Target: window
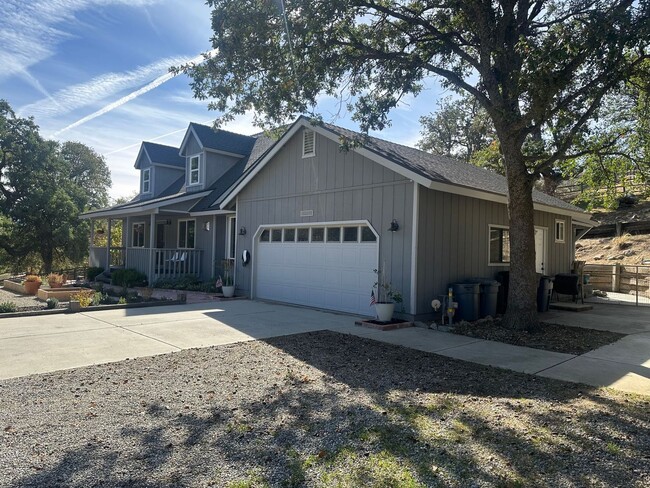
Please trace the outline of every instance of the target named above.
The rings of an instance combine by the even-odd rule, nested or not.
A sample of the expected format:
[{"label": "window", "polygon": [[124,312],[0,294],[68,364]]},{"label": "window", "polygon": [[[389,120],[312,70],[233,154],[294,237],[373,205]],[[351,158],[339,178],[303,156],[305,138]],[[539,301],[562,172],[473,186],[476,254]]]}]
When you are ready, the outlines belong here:
[{"label": "window", "polygon": [[489,264],[494,265],[510,264],[510,251],[509,230],[506,228],[489,226]]},{"label": "window", "polygon": [[195,232],[196,224],[195,220],[180,220],[178,223],[178,248],[184,248],[193,249],[195,246]]},{"label": "window", "polygon": [[284,229],[284,241],[287,242],[294,242],[295,240],[295,229],[291,228],[286,228],[288,229]]},{"label": "window", "polygon": [[145,247],[145,223],[134,223],[132,227],[132,247]]},{"label": "window", "polygon": [[142,172],[142,193],[149,193],[151,189],[150,178],[150,169],[144,169]]},{"label": "window", "polygon": [[299,228],[297,238],[298,236],[298,242],[309,242],[309,228]]},{"label": "window", "polygon": [[361,242],[376,242],[376,237],[374,233],[369,227],[365,226],[361,227]]},{"label": "window", "polygon": [[318,228],[312,228],[311,231],[311,242],[324,242],[324,228],[320,227]]},{"label": "window", "polygon": [[226,254],[226,258],[235,259],[236,239],[236,217],[228,217],[228,226]]},{"label": "window", "polygon": [[344,227],[343,230],[343,241],[346,242],[357,242],[358,240],[358,227]]},{"label": "window", "polygon": [[555,223],[555,242],[558,243],[565,243],[565,221],[563,220],[556,220]]},{"label": "window", "polygon": [[330,242],[340,242],[340,228],[338,227],[329,227],[331,228],[327,228],[327,241]]},{"label": "window", "polygon": [[315,156],[315,132],[312,130],[303,130],[303,146],[302,157],[304,158],[311,157]]},{"label": "window", "polygon": [[270,233],[268,229],[264,229],[261,234],[260,237],[260,241],[263,242],[269,242],[270,238]]},{"label": "window", "polygon": [[272,229],[271,234],[271,241],[274,242],[281,242],[282,240],[282,229]]},{"label": "window", "polygon": [[191,185],[200,184],[200,156],[197,155],[190,158],[189,169],[189,184]]}]

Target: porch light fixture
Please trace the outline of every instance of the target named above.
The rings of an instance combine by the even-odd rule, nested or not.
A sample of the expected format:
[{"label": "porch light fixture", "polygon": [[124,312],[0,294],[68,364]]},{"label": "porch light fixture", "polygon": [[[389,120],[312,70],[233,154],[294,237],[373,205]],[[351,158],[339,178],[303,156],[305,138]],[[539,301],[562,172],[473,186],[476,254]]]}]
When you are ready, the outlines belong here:
[{"label": "porch light fixture", "polygon": [[172,224],[172,220],[170,219],[166,219],[164,222],[165,225],[170,225]]},{"label": "porch light fixture", "polygon": [[399,230],[399,225],[396,219],[393,219],[390,224],[390,226],[387,230],[391,232],[395,232]]},{"label": "porch light fixture", "polygon": [[210,231],[210,221],[205,221],[203,225],[203,230],[206,231]]},{"label": "porch light fixture", "polygon": [[246,235],[246,231],[247,232],[245,227],[243,226],[242,226],[239,231],[239,235],[242,236]]}]

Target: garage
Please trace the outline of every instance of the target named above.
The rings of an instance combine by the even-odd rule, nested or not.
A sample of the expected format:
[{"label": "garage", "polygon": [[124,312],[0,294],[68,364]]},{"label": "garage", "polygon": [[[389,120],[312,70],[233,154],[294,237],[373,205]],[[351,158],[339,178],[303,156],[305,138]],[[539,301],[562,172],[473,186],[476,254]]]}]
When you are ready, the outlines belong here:
[{"label": "garage", "polygon": [[258,233],[255,266],[255,294],[256,298],[365,315],[375,315],[370,305],[370,295],[376,277],[373,271],[378,267],[378,235],[367,223],[346,222],[322,224],[274,226],[262,228]]}]

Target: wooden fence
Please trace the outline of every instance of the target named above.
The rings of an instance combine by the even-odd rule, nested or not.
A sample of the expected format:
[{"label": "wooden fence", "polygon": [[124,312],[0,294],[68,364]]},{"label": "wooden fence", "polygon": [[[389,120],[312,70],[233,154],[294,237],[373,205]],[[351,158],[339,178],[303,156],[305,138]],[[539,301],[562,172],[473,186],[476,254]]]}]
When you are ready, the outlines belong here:
[{"label": "wooden fence", "polygon": [[617,264],[610,265],[590,264],[585,265],[584,273],[589,275],[589,284],[595,290],[600,290],[608,292],[627,294],[634,297],[637,303],[642,302],[647,304],[650,300],[650,266],[632,266]]}]

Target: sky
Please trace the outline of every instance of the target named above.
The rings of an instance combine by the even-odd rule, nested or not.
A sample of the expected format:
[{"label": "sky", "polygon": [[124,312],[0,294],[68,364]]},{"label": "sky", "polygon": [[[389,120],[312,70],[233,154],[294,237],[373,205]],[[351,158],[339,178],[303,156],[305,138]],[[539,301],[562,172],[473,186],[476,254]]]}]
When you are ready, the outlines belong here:
[{"label": "sky", "polygon": [[[192,60],[211,50],[210,8],[201,0],[1,0],[0,8],[0,99],[6,99],[20,117],[33,116],[43,137],[62,141],[80,141],[104,156],[111,172],[113,184],[110,193],[113,198],[133,195],[139,185],[139,176],[133,165],[143,140],[178,146],[190,121],[209,124],[220,114],[207,110],[207,101],[194,100],[188,76],[168,76],[168,68]],[[422,94],[416,99],[408,99],[391,113],[392,127],[372,135],[414,147],[420,136],[419,117],[433,110],[442,90],[433,80],[429,80]],[[324,96],[317,109],[327,121],[354,130],[358,128],[347,113],[333,117],[338,111],[332,100]],[[256,133],[260,130],[252,125],[252,115],[245,114],[223,128],[244,134]]]}]

